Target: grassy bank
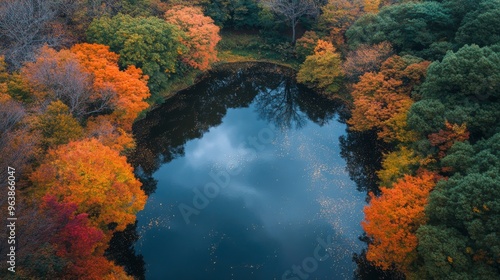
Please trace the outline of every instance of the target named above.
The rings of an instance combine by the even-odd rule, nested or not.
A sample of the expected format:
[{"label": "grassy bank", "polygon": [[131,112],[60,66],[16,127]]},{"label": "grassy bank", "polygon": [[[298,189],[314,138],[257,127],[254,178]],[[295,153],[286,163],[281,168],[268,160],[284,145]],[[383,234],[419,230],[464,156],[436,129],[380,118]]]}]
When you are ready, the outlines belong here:
[{"label": "grassy bank", "polygon": [[221,32],[222,39],[218,45],[218,53],[219,63],[249,61],[258,61],[269,62],[290,67],[297,70],[300,64],[295,58],[292,45],[288,42],[280,43],[269,43],[257,33],[230,31]]},{"label": "grassy bank", "polygon": [[[300,62],[296,60],[293,51],[293,47],[288,43],[284,43],[270,44],[257,33],[252,32],[225,31],[221,33],[222,40],[218,43],[218,61],[212,66],[216,67],[221,64],[239,62],[249,62],[253,61],[260,62],[268,62],[289,67],[298,70]],[[161,92],[160,96],[162,100],[152,100],[153,108],[160,104],[165,100],[175,95],[176,93],[193,85],[203,76],[205,72],[193,70],[171,80],[170,84]]]}]

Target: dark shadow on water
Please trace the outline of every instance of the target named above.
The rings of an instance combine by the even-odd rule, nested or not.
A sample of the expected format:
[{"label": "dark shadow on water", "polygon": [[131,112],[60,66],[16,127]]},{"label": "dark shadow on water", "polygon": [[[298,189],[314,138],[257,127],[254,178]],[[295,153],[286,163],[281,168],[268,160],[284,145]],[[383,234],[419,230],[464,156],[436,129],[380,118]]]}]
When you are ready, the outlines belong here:
[{"label": "dark shadow on water", "polygon": [[135,278],[141,280],[145,279],[145,263],[141,254],[137,256],[133,247],[139,237],[137,230],[137,221],[133,224],[129,224],[123,232],[118,232],[114,234],[110,242],[110,247],[105,251],[105,256],[119,266],[124,266],[126,272]]},{"label": "dark shadow on water", "polygon": [[377,136],[375,132],[371,131],[364,132],[348,131],[348,133],[340,138],[341,155],[347,162],[347,170],[351,179],[357,184],[358,191],[367,193],[372,192],[378,195],[379,191],[377,183],[378,179],[376,171],[381,169],[382,152],[384,148],[384,144],[377,140]]}]

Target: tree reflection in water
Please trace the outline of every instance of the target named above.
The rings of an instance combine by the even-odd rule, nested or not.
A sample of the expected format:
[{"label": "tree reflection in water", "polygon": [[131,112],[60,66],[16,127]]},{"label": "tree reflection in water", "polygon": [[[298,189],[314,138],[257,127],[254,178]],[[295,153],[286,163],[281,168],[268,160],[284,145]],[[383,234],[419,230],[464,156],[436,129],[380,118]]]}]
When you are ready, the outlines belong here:
[{"label": "tree reflection in water", "polygon": [[279,127],[296,129],[302,127],[307,118],[321,126],[332,119],[339,110],[344,110],[342,103],[330,101],[303,87],[298,86],[295,82],[293,69],[266,63],[237,63],[212,73],[203,81],[167,100],[163,105],[149,113],[146,118],[139,121],[134,125],[134,133],[137,140],[137,146],[134,155],[130,158],[137,171],[137,175],[144,184],[143,188],[149,196],[156,188],[152,174],[162,165],[184,154],[184,144],[193,139],[200,138],[212,127],[219,125],[229,109],[234,108],[248,107],[253,103],[261,118]]}]

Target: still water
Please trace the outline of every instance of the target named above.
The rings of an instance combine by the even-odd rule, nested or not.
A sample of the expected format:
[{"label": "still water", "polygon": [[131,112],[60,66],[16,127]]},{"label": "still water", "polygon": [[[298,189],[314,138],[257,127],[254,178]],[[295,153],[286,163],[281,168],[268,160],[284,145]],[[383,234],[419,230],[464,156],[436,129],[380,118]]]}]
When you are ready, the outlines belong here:
[{"label": "still water", "polygon": [[353,279],[356,266],[352,254],[360,253],[365,246],[359,239],[366,193],[358,191],[356,183],[351,180],[341,153],[340,139],[346,135],[346,126],[342,119],[343,105],[323,98],[295,83],[291,71],[282,67],[267,64],[243,65],[214,72],[195,86],[176,95],[135,125],[134,132],[138,140],[134,164],[149,196],[145,209],[138,214],[137,232],[138,238],[134,245],[135,253],[143,256],[146,279],[295,279]]}]

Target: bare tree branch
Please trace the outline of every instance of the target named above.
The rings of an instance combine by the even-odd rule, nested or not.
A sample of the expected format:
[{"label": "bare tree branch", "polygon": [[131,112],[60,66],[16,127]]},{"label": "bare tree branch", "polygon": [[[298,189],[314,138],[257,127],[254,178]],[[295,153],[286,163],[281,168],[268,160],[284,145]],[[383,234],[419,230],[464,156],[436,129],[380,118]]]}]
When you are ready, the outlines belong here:
[{"label": "bare tree branch", "polygon": [[315,0],[263,0],[262,3],[264,6],[268,8],[275,13],[284,16],[292,27],[292,42],[295,42],[296,38],[296,26],[300,18],[304,16],[317,16],[319,12],[319,8]]},{"label": "bare tree branch", "polygon": [[34,59],[34,51],[44,44],[51,46],[58,46],[62,40],[62,34],[56,32],[52,25],[58,13],[56,1],[40,0],[2,0],[0,3],[0,48],[2,48],[7,61],[13,69],[19,69],[24,61],[29,61]]}]

